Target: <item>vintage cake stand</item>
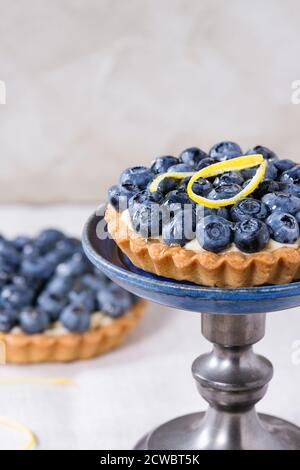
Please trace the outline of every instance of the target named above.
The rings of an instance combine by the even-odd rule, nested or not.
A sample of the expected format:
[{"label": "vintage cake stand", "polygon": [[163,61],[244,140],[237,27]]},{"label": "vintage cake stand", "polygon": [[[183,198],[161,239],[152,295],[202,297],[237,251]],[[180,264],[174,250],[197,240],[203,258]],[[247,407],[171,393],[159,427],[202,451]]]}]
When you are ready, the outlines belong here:
[{"label": "vintage cake stand", "polygon": [[147,435],[137,444],[136,449],[156,450],[195,449],[213,449],[217,450],[230,449],[240,450],[269,449],[300,449],[300,428],[284,420],[264,414],[257,414],[254,405],[265,395],[268,383],[273,376],[273,368],[269,360],[253,352],[252,345],[264,337],[266,313],[300,306],[300,282],[283,285],[264,286],[253,288],[216,288],[204,287],[185,282],[179,282],[152,275],[136,268],[121,254],[113,240],[99,240],[96,234],[97,224],[103,222],[103,216],[93,215],[86,224],[83,235],[83,243],[84,249],[91,262],[115,282],[138,296],[175,308],[202,312],[202,333],[213,345],[212,351],[197,357],[192,366],[192,372],[200,393],[209,405],[207,411],[195,413],[177,418],[162,425]]}]

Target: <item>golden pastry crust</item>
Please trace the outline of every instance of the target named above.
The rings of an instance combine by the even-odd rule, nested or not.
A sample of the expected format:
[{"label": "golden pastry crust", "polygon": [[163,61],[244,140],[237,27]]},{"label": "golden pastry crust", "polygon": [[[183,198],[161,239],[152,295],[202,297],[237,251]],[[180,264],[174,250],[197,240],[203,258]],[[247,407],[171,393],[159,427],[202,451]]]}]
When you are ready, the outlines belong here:
[{"label": "golden pastry crust", "polygon": [[170,246],[158,240],[145,240],[137,234],[129,230],[116,210],[112,206],[108,206],[105,216],[109,232],[119,247],[128,257],[134,265],[144,270],[161,276],[179,280],[183,280],[206,286],[227,287],[248,287],[266,284],[284,284],[300,279],[300,248],[283,247],[273,251],[264,251],[247,255],[240,252],[229,252],[222,254],[217,254],[210,252],[197,252],[176,246]]},{"label": "golden pastry crust", "polygon": [[141,300],[135,305],[123,316],[113,320],[112,324],[91,329],[81,334],[69,333],[58,336],[54,336],[43,334],[28,335],[24,333],[0,333],[0,341],[4,346],[1,351],[5,354],[5,363],[15,363],[19,364],[49,362],[65,362],[91,358],[102,354],[120,345],[125,339],[130,331],[134,329],[143,313],[146,302]]}]

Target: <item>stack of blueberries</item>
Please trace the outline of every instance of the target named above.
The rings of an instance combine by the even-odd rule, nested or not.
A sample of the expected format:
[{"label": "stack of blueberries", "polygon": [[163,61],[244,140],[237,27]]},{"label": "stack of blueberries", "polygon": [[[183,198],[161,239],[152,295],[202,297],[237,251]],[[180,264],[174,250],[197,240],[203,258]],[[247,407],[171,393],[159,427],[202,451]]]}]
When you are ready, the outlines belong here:
[{"label": "stack of blueberries", "polygon": [[[109,188],[108,195],[110,204],[118,211],[129,210],[132,223],[136,231],[144,238],[159,237],[167,244],[176,244],[182,246],[196,238],[201,246],[206,250],[218,253],[227,248],[234,242],[239,250],[246,253],[251,253],[263,250],[271,239],[284,244],[294,244],[299,238],[300,204],[300,166],[290,159],[279,159],[274,152],[263,146],[257,146],[244,153],[239,145],[230,141],[224,141],[213,146],[208,153],[196,147],[187,148],[178,157],[164,156],[156,158],[150,168],[142,167],[129,168],[121,174],[119,184]],[[231,206],[210,209],[194,203],[187,194],[187,187],[190,177],[179,180],[171,177],[164,179],[159,183],[157,191],[151,194],[148,187],[158,174],[171,172],[195,172],[214,163],[250,154],[261,154],[268,161],[264,179],[252,194]],[[213,178],[200,178],[193,184],[193,190],[197,195],[214,200],[227,199],[235,196],[249,183],[256,171],[256,167],[238,171],[229,171]],[[172,215],[169,209],[172,205]]]},{"label": "stack of blueberries", "polygon": [[13,327],[18,326],[27,334],[41,333],[47,329],[53,322],[60,321],[66,329],[72,332],[82,332],[89,329],[91,314],[98,310],[113,318],[123,315],[136,301],[135,297],[113,283],[100,272],[95,270],[84,254],[79,240],[68,237],[60,231],[55,229],[48,229],[42,231],[35,239],[24,236],[19,236],[13,240],[8,240],[0,235],[0,331],[9,332]]}]

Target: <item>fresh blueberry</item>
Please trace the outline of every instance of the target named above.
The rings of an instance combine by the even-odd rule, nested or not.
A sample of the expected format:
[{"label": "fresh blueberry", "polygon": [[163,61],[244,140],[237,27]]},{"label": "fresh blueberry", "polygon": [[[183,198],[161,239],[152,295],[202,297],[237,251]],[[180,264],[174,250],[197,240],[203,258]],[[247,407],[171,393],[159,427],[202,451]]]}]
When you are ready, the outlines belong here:
[{"label": "fresh blueberry", "polygon": [[2,256],[0,256],[0,288],[7,284],[15,274],[16,272],[15,267],[12,265],[5,259],[4,260]]},{"label": "fresh blueberry", "polygon": [[118,211],[122,211],[128,209],[128,203],[129,199],[135,195],[139,190],[136,186],[129,184],[125,184],[123,185],[115,185],[109,188],[108,193],[108,199],[110,204]]},{"label": "fresh blueberry", "polygon": [[39,309],[31,307],[27,307],[20,312],[19,318],[20,326],[23,331],[28,334],[35,334],[44,332],[47,328],[49,324],[49,319],[47,313]]},{"label": "fresh blueberry", "polygon": [[234,158],[238,157],[242,155],[242,151],[240,146],[237,143],[229,141],[224,141],[216,144],[210,149],[209,154],[211,157],[216,158],[220,160],[225,160]]},{"label": "fresh blueberry", "polygon": [[4,238],[1,235],[0,242],[0,255],[5,255],[6,252],[11,252],[16,253],[17,251],[17,250],[13,242]]},{"label": "fresh blueberry", "polygon": [[115,285],[111,285],[109,289],[102,290],[98,293],[97,298],[98,304],[98,308],[106,314],[114,318],[118,317],[125,313],[132,305],[132,299],[129,293],[123,289]]},{"label": "fresh blueberry", "polygon": [[233,236],[231,223],[221,217],[214,215],[210,215],[200,219],[197,225],[196,236],[198,241],[200,245],[203,249],[217,253],[225,249],[232,241]]},{"label": "fresh blueberry", "polygon": [[73,278],[71,277],[66,277],[54,276],[46,286],[46,290],[50,295],[57,296],[57,298],[61,298],[65,297],[73,286],[74,282]]},{"label": "fresh blueberry", "polygon": [[167,171],[168,173],[175,172],[185,173],[186,172],[192,173],[194,171],[191,167],[190,165],[183,163],[179,163],[179,164],[169,167]]},{"label": "fresh blueberry", "polygon": [[179,204],[183,207],[186,204],[191,204],[191,200],[184,189],[183,188],[179,189],[172,191],[167,194],[163,201],[163,205]]},{"label": "fresh blueberry", "polygon": [[252,253],[260,251],[264,249],[267,245],[270,239],[270,236],[267,225],[262,221],[258,219],[253,218],[242,221],[236,224],[234,236],[234,240],[235,244],[240,251],[248,253]]},{"label": "fresh blueberry", "polygon": [[[278,175],[278,171],[273,162],[269,161],[268,160],[264,178],[266,180],[274,180],[276,179]],[[253,178],[258,168],[259,167],[253,167],[247,169],[241,170],[241,173],[245,180]]]},{"label": "fresh blueberry", "polygon": [[184,210],[178,211],[169,223],[163,225],[162,234],[163,242],[169,245],[175,244],[183,246],[189,241],[195,238],[196,220],[196,212],[191,206]]},{"label": "fresh blueberry", "polygon": [[[161,181],[158,185],[157,191],[153,193],[151,193],[152,197],[156,197],[158,203],[159,201],[160,203],[161,198],[171,191],[175,190],[178,186],[179,184],[179,180],[174,178],[169,177],[171,178],[166,178]],[[157,198],[156,194],[158,194]]]},{"label": "fresh blueberry", "polygon": [[203,159],[202,159],[197,166],[196,170],[198,171],[213,164],[218,163],[219,159],[218,161],[217,158],[215,158],[208,157]]},{"label": "fresh blueberry", "polygon": [[81,251],[81,244],[79,240],[75,238],[69,237],[68,239],[67,237],[64,239],[59,241],[55,246],[55,250],[57,253],[58,257],[61,261],[66,258],[73,255],[74,254],[79,251]]},{"label": "fresh blueberry", "polygon": [[80,284],[82,288],[86,288],[91,290],[96,293],[101,289],[105,288],[108,282],[107,278],[106,278],[101,272],[99,277],[95,275],[89,274],[85,274],[80,280]]},{"label": "fresh blueberry", "polygon": [[290,214],[281,212],[274,212],[268,217],[266,222],[268,226],[272,238],[276,241],[280,243],[289,244],[293,244],[298,240],[299,236],[299,225],[295,217]]},{"label": "fresh blueberry", "polygon": [[[83,249],[81,240],[75,237],[65,237],[65,241],[74,247],[75,252],[76,250],[83,251]],[[56,245],[56,249],[58,246],[59,245]],[[58,244],[60,243],[59,241]]]},{"label": "fresh blueberry", "polygon": [[287,183],[299,183],[300,181],[300,165],[297,165],[282,173],[281,178],[280,176],[280,181]]},{"label": "fresh blueberry", "polygon": [[49,261],[46,257],[40,256],[41,257],[36,257],[24,258],[21,264],[21,274],[29,278],[36,278],[44,280],[48,280],[53,273],[55,269],[55,265]]},{"label": "fresh blueberry", "polygon": [[0,331],[3,332],[9,332],[17,323],[17,313],[14,311],[10,309],[0,309]]},{"label": "fresh blueberry", "polygon": [[[12,282],[17,285],[26,285],[26,289],[27,288],[32,290],[33,294],[34,298],[39,291],[40,293],[42,286],[43,288],[44,281],[41,279],[24,276],[20,274],[20,275],[12,277]],[[24,279],[24,282],[20,281],[20,277]]]},{"label": "fresh blueberry", "polygon": [[293,194],[297,196],[300,196],[300,165],[297,165],[292,168],[282,173],[280,180],[281,182],[286,184],[287,186],[287,190]]},{"label": "fresh blueberry", "polygon": [[251,198],[244,198],[237,202],[231,209],[231,216],[232,220],[236,222],[244,220],[251,218],[256,218],[261,220],[265,220],[269,214],[269,211],[266,205],[261,201]]},{"label": "fresh blueberry", "polygon": [[[149,190],[143,190],[145,191],[141,191],[136,194],[129,200],[128,207],[131,217],[133,217],[133,215],[136,211],[141,210],[141,206],[145,206],[150,211],[153,204],[158,205],[156,192],[152,193],[151,194]],[[159,191],[159,201],[161,201],[161,194]]]},{"label": "fresh blueberry", "polygon": [[259,167],[251,167],[253,168],[249,168],[242,170],[241,171],[242,176],[246,182],[248,180],[250,181],[254,176],[258,168]]},{"label": "fresh blueberry", "polygon": [[248,150],[245,155],[249,155],[260,154],[264,157],[264,159],[270,160],[274,160],[278,158],[276,154],[265,146],[258,145],[253,148]]},{"label": "fresh blueberry", "polygon": [[[273,162],[269,161],[268,160],[264,176],[264,180],[276,180],[278,176],[278,171]],[[241,171],[244,177],[247,175],[248,179],[252,178],[255,174],[258,167],[256,167],[247,169]]]},{"label": "fresh blueberry", "polygon": [[273,162],[269,161],[268,160],[266,170],[265,172],[264,179],[269,180],[276,180],[276,179],[278,176],[278,170],[276,167]]},{"label": "fresh blueberry", "polygon": [[186,192],[184,188],[180,188],[167,194],[162,203],[161,208],[164,224],[169,223],[172,218],[176,212],[180,211],[186,208],[188,209],[191,207],[194,209],[196,205],[189,197]]},{"label": "fresh blueberry", "polygon": [[56,269],[56,275],[64,277],[75,277],[80,276],[86,273],[91,271],[92,267],[90,263],[86,257],[83,253],[75,253],[73,256],[63,263],[59,264]]},{"label": "fresh blueberry", "polygon": [[[251,195],[252,196],[256,199],[260,199],[266,194],[280,191],[281,189],[281,183],[277,182],[278,181],[269,180],[265,179],[267,180],[262,181],[254,191]],[[250,180],[248,180],[244,183],[243,187],[245,187],[248,183],[249,185]]]},{"label": "fresh blueberry", "polygon": [[130,213],[133,209],[134,211],[135,206],[143,205],[148,206],[154,203],[155,205],[156,201],[154,196],[154,193],[151,193],[147,190],[143,190],[145,191],[141,191],[136,194],[131,198],[130,199],[128,204],[129,210]]},{"label": "fresh blueberry", "polygon": [[[243,184],[242,185],[243,190],[251,181],[251,177],[250,179],[245,180]],[[252,195],[254,193],[251,193],[251,197]]]},{"label": "fresh blueberry", "polygon": [[294,215],[294,216],[300,226],[300,211],[295,214]]},{"label": "fresh blueberry", "polygon": [[279,159],[281,160],[276,160],[273,162],[278,171],[281,173],[291,169],[296,166],[296,163],[289,159]]},{"label": "fresh blueberry", "polygon": [[262,201],[269,209],[272,212],[283,212],[287,213],[294,214],[300,210],[300,198],[297,197],[288,193],[280,192],[273,193],[269,193],[262,197]]},{"label": "fresh blueberry", "polygon": [[50,251],[47,253],[42,257],[45,263],[49,266],[49,270],[52,274],[55,270],[56,266],[64,261],[70,257],[65,255],[64,256],[63,252],[59,251],[57,249]]},{"label": "fresh blueberry", "polygon": [[57,242],[61,240],[65,237],[63,233],[59,230],[55,229],[46,229],[42,231],[41,231],[35,240],[35,245],[40,249],[41,253],[45,253],[49,251],[54,248]]},{"label": "fresh blueberry", "polygon": [[150,192],[149,185],[146,191],[144,192],[148,193],[147,199],[151,199],[152,202],[159,204],[161,203],[163,199],[165,194],[168,193],[168,189],[169,187],[173,188],[178,186],[177,185],[175,186],[173,182],[169,184],[169,183],[164,182],[166,181],[164,179],[163,181],[159,183],[158,188],[155,192]]},{"label": "fresh blueberry", "polygon": [[28,281],[25,277],[18,274],[15,274],[11,279],[11,283],[22,288],[26,289],[28,286]]},{"label": "fresh blueberry", "polygon": [[14,239],[13,243],[16,249],[21,252],[22,250],[23,252],[24,247],[31,242],[31,239],[28,237],[23,235],[19,235]]},{"label": "fresh blueberry", "polygon": [[88,312],[91,312],[95,310],[95,295],[92,290],[87,289],[85,290],[80,290],[78,291],[74,290],[70,291],[69,296],[70,303],[73,305],[85,307]]},{"label": "fresh blueberry", "polygon": [[193,168],[197,168],[201,160],[208,157],[208,154],[202,150],[196,147],[191,147],[186,149],[181,153],[179,158],[182,163],[188,165]]},{"label": "fresh blueberry", "polygon": [[300,198],[300,181],[299,179],[299,183],[287,183],[287,184],[280,182],[281,187],[280,191],[286,192],[291,194],[299,198]]},{"label": "fresh blueberry", "polygon": [[197,220],[205,216],[211,215],[215,215],[223,218],[227,220],[230,220],[230,217],[228,209],[225,207],[216,208],[216,209],[204,207],[204,206],[197,205]]},{"label": "fresh blueberry", "polygon": [[231,184],[224,184],[217,186],[209,192],[208,196],[208,199],[218,200],[221,199],[228,199],[233,197],[240,192],[242,188],[239,185],[230,183]]},{"label": "fresh blueberry", "polygon": [[119,183],[122,185],[132,185],[137,187],[142,190],[146,188],[149,183],[154,179],[154,175],[152,171],[146,167],[140,166],[128,168],[121,174]]},{"label": "fresh blueberry", "polygon": [[2,269],[6,271],[10,274],[14,274],[19,271],[18,270],[19,267],[11,263],[7,257],[0,254],[0,272]]},{"label": "fresh blueberry", "polygon": [[211,182],[204,178],[200,178],[194,183],[193,184],[192,189],[195,194],[201,196],[206,196],[213,188]]},{"label": "fresh blueberry", "polygon": [[65,328],[70,331],[76,333],[81,333],[88,330],[90,325],[90,314],[88,310],[82,305],[76,305],[70,304],[65,307],[60,316],[60,321]]},{"label": "fresh blueberry", "polygon": [[163,156],[156,158],[153,162],[151,166],[151,171],[156,174],[163,173],[167,172],[168,168],[172,166],[176,165],[180,162],[179,161],[176,157],[170,156]]},{"label": "fresh blueberry", "polygon": [[31,303],[33,296],[33,291],[27,287],[13,284],[9,284],[2,289],[0,297],[0,303],[4,306],[8,308],[17,309],[27,306]]},{"label": "fresh blueberry", "polygon": [[7,262],[9,264],[16,267],[19,265],[20,259],[20,254],[16,248],[13,242],[6,240],[2,239],[1,241],[0,239],[0,254],[1,258]]},{"label": "fresh blueberry", "polygon": [[31,241],[24,245],[24,246],[22,250],[22,257],[25,258],[36,258],[40,256],[41,254],[40,249],[35,245],[34,241]]},{"label": "fresh blueberry", "polygon": [[41,280],[29,279],[19,274],[15,275],[11,278],[11,283],[16,286],[27,290],[32,292],[31,297],[33,298],[41,286]]},{"label": "fresh blueberry", "polygon": [[244,182],[244,178],[242,176],[240,172],[232,171],[228,172],[225,172],[219,176],[217,176],[214,180],[214,186],[218,186],[224,184],[237,184],[240,186],[242,186]]},{"label": "fresh blueberry", "polygon": [[151,203],[153,204],[147,205],[141,204],[138,208],[136,204],[130,212],[131,220],[136,232],[140,234],[144,238],[148,238],[155,237],[159,236],[161,232],[162,222],[162,212],[159,205]]},{"label": "fresh blueberry", "polygon": [[[193,184],[192,188],[194,193],[200,196],[206,196],[212,189],[213,188],[211,182],[204,178],[200,178]],[[190,177],[185,177],[182,181],[178,189],[182,189],[183,188],[186,192],[188,184],[190,180]]]},{"label": "fresh blueberry", "polygon": [[129,211],[132,223],[137,233],[138,233],[144,238],[155,237],[159,235],[161,231],[162,223],[162,213],[159,206],[148,192],[144,191],[144,192],[139,193],[129,200]]},{"label": "fresh blueberry", "polygon": [[66,296],[62,296],[61,294],[55,294],[48,291],[44,290],[40,295],[37,300],[37,304],[43,312],[46,312],[49,317],[50,317],[52,321],[56,321],[67,303],[68,300]]}]

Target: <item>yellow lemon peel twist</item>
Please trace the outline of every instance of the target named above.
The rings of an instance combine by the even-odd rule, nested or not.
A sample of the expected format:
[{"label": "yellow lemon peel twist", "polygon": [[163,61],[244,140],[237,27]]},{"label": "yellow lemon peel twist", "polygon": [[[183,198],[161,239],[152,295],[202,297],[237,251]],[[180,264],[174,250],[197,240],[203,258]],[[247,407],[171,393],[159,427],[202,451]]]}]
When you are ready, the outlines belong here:
[{"label": "yellow lemon peel twist", "polygon": [[0,380],[0,384],[43,384],[48,385],[46,384],[57,385],[70,385],[74,384],[73,380],[69,378],[65,377],[26,377],[19,376],[17,377],[1,377]]},{"label": "yellow lemon peel twist", "polygon": [[[155,192],[157,189],[160,182],[167,178],[184,179],[182,178],[191,177],[187,187],[187,195],[195,202],[209,208],[217,208],[235,204],[236,202],[252,193],[263,179],[266,170],[267,162],[261,154],[255,154],[240,157],[216,163],[202,169],[197,172],[175,173],[165,173],[157,177],[150,185],[150,192]],[[238,194],[231,198],[215,200],[205,198],[194,193],[192,188],[194,183],[200,178],[206,178],[216,176],[226,171],[238,171],[249,168],[255,167],[258,166],[256,173],[250,181]]]},{"label": "yellow lemon peel twist", "polygon": [[[216,208],[234,204],[241,199],[252,193],[263,179],[265,173],[267,162],[260,153],[253,155],[238,157],[234,159],[217,163],[204,168],[192,176],[188,184],[187,193],[190,198],[197,203],[209,208]],[[255,174],[248,184],[237,194],[234,197],[226,199],[212,200],[198,195],[194,193],[192,187],[195,182],[201,177],[205,178],[217,175],[226,171],[239,171],[248,168],[259,166]]]},{"label": "yellow lemon peel twist", "polygon": [[[19,376],[15,377],[0,377],[0,384],[23,384],[27,383],[34,384],[41,384],[64,385],[69,385],[74,383],[71,378],[63,377],[26,377]],[[37,439],[33,432],[28,428],[22,424],[4,417],[0,416],[0,426],[8,427],[26,435],[27,439],[26,443],[20,447],[20,450],[30,450],[34,448],[37,443]]]},{"label": "yellow lemon peel twist", "polygon": [[179,179],[183,179],[187,177],[191,177],[196,174],[194,173],[196,172],[167,172],[169,173],[164,173],[158,176],[154,179],[149,187],[149,191],[152,193],[156,191],[157,191],[159,185],[163,180],[168,178]]},{"label": "yellow lemon peel twist", "polygon": [[29,450],[33,449],[37,442],[37,440],[34,434],[30,429],[18,422],[8,419],[4,417],[0,416],[0,425],[13,429],[27,436],[27,440],[25,444],[19,448],[21,449],[19,450]]}]

